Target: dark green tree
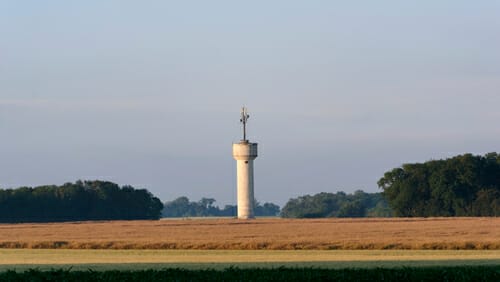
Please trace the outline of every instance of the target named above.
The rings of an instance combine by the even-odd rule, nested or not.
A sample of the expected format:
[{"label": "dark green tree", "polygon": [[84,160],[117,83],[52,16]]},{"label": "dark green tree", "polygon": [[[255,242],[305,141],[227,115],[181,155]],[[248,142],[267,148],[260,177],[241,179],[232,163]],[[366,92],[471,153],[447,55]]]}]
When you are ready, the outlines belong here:
[{"label": "dark green tree", "polygon": [[144,189],[136,189],[130,186],[125,186],[121,188],[116,184],[103,181],[78,181],[74,183],[66,183],[61,186],[22,187],[17,189],[0,190],[0,222],[41,222],[64,221],[97,220],[136,219],[156,219],[160,217],[163,206],[160,200]]},{"label": "dark green tree", "polygon": [[475,156],[471,154],[466,154],[443,160],[435,160],[417,164],[405,164],[386,173],[377,183],[382,190],[384,195],[397,216],[405,216],[409,217],[418,216],[489,216],[499,214],[496,209],[500,190],[500,156],[496,153],[490,153],[483,156]]},{"label": "dark green tree", "polygon": [[290,199],[283,208],[281,212],[281,217],[292,218],[311,218],[334,217],[355,217],[378,216],[391,216],[392,214],[384,198],[378,193],[366,193],[359,190],[352,194],[347,194],[343,192],[331,193],[320,193],[312,196],[308,195],[302,196],[294,199]]}]

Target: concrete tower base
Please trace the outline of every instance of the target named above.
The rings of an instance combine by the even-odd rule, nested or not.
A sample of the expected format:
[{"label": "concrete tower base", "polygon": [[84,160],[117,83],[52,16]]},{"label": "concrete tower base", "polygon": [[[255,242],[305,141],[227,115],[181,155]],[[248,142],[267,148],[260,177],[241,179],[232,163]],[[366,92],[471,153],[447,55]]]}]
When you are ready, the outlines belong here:
[{"label": "concrete tower base", "polygon": [[240,219],[249,219],[254,218],[254,192],[253,169],[253,161],[257,156],[257,143],[251,143],[247,141],[243,141],[237,144],[233,144],[233,156],[237,161],[237,195],[238,217]]}]

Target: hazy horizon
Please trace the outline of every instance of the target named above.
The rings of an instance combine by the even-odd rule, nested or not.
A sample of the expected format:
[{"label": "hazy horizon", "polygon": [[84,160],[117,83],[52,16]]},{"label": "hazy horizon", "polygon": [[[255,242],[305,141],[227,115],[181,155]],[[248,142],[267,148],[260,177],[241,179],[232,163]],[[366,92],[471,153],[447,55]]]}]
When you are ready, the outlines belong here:
[{"label": "hazy horizon", "polygon": [[500,101],[500,2],[447,1],[408,3],[394,1],[358,2],[317,1],[253,1],[247,4],[228,1],[87,1],[83,2],[51,1],[0,1],[0,130],[3,142],[0,148],[0,188],[10,188],[100,179],[147,189],[165,202],[184,195],[195,201],[203,197],[215,198],[220,206],[236,203],[236,165],[231,155],[231,144],[241,138],[239,119],[240,106],[247,106],[251,115],[248,125],[249,140],[259,143],[259,156],[255,161],[255,196],[261,202],[272,202],[282,205],[290,198],[321,192],[379,191],[375,182],[387,171],[404,163],[444,158],[465,153],[481,154],[500,151],[499,105]]}]

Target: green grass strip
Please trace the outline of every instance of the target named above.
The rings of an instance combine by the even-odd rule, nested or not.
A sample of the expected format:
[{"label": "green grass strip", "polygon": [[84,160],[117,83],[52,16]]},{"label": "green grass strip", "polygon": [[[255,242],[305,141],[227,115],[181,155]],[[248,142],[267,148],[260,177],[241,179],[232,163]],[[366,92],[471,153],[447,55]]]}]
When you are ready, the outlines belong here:
[{"label": "green grass strip", "polygon": [[371,281],[402,281],[406,282],[419,281],[500,281],[500,266],[462,266],[460,267],[414,267],[358,269],[348,268],[340,269],[306,268],[287,268],[283,267],[274,269],[262,268],[244,269],[231,267],[223,270],[206,269],[202,270],[173,269],[128,271],[95,271],[91,270],[83,271],[72,271],[68,269],[56,269],[45,271],[33,269],[23,272],[7,271],[0,273],[0,281],[131,281],[288,281]]}]

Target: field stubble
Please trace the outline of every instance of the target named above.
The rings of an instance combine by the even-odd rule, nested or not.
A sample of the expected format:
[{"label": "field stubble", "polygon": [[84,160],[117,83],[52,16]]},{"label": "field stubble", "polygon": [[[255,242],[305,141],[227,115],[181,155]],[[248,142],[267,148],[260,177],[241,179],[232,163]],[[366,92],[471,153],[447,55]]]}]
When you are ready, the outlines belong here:
[{"label": "field stubble", "polygon": [[373,250],[396,249],[431,250],[500,250],[500,218],[365,218],[361,219],[261,219],[244,221],[233,219],[190,219],[147,221],[116,221],[16,224],[0,224],[0,248],[63,249],[183,249],[206,250]]}]

